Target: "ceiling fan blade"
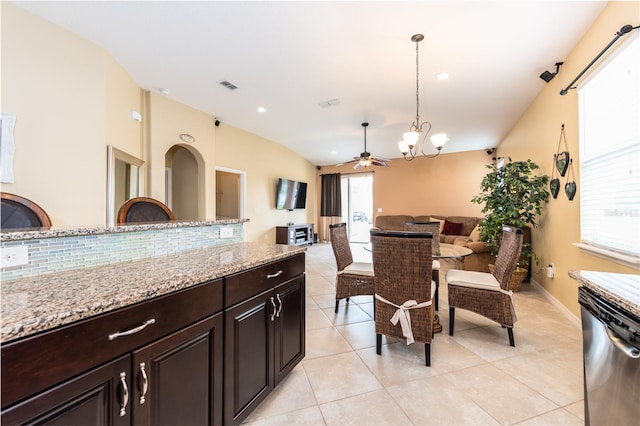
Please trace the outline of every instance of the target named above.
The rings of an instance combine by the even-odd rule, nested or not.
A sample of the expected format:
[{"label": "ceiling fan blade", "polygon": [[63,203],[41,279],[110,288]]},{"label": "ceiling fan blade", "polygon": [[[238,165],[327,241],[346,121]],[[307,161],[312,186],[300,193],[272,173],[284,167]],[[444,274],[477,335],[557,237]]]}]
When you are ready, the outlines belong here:
[{"label": "ceiling fan blade", "polygon": [[380,166],[387,167],[389,166],[383,161],[379,161],[374,159],[373,161],[372,159],[372,164],[376,166]]},{"label": "ceiling fan blade", "polygon": [[360,160],[360,158],[356,158],[356,159],[349,161],[337,164],[334,165],[334,167],[342,166],[343,165],[352,163]]},{"label": "ceiling fan blade", "polygon": [[353,166],[354,170],[357,170],[363,166],[358,162],[354,165],[354,168]]}]

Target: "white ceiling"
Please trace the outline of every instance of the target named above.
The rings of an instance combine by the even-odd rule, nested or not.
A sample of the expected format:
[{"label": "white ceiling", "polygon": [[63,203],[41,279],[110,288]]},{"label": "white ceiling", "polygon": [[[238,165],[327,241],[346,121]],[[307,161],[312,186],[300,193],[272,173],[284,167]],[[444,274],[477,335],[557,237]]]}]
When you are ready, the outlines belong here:
[{"label": "white ceiling", "polygon": [[[125,2],[107,1],[75,2],[15,2],[20,6],[103,46],[127,71],[142,88],[154,91],[166,87],[170,98],[211,114],[221,121],[290,147],[317,166],[346,162],[363,150],[362,121],[368,121],[367,148],[374,156],[398,158],[397,142],[415,118],[415,44],[410,39],[415,32],[426,35],[420,45],[420,117],[433,123],[432,133],[446,132],[451,139],[442,152],[448,153],[496,147],[546,83],[537,76],[545,70],[555,71],[554,62],[563,61],[607,3],[590,1],[471,1],[465,2],[333,1],[277,2],[215,1],[178,2],[158,1]],[[321,109],[318,103],[337,98],[339,105]],[[444,70],[452,75],[448,81],[437,81],[434,76]],[[226,80],[239,87],[233,92],[217,83]],[[562,74],[557,76],[567,83],[576,76]],[[268,112],[258,113],[256,107],[264,106]]]}]

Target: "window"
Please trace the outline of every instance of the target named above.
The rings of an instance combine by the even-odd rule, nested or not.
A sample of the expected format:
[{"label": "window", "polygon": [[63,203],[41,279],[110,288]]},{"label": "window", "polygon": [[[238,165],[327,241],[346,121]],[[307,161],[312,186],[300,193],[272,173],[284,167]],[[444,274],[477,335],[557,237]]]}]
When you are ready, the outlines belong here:
[{"label": "window", "polygon": [[635,266],[640,266],[640,100],[638,94],[640,90],[640,43],[636,30],[609,58],[579,89],[580,147],[580,181],[581,243],[579,247],[616,259]]}]

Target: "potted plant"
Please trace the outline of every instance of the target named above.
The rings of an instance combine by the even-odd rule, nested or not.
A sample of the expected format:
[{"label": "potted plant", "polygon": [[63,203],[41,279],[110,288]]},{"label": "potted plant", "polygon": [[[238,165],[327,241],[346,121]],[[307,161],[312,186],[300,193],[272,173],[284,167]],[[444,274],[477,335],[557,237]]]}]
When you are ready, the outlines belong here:
[{"label": "potted plant", "polygon": [[[486,166],[491,170],[481,181],[481,193],[473,197],[471,202],[484,205],[482,212],[486,214],[480,223],[480,230],[481,240],[487,243],[494,255],[498,253],[500,245],[503,225],[509,225],[523,229],[535,226],[537,217],[541,214],[543,203],[547,203],[549,196],[547,186],[549,179],[548,175],[536,176],[532,172],[540,167],[530,160],[512,162],[510,158],[500,167],[493,164]],[[530,244],[523,244],[520,266],[519,270],[524,270],[524,274],[520,271],[513,272],[523,276],[518,282],[512,281],[512,289],[517,290],[525,276],[529,263],[537,258]]]}]

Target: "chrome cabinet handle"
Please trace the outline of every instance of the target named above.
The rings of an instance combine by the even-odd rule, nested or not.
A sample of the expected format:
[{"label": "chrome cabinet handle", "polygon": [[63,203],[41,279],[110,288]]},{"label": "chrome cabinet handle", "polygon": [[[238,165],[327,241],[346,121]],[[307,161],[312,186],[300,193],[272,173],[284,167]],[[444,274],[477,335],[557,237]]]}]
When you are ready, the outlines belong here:
[{"label": "chrome cabinet handle", "polygon": [[131,335],[139,332],[146,328],[148,326],[155,323],[157,321],[153,318],[148,320],[141,325],[137,327],[133,328],[129,330],[118,332],[108,335],[108,340],[113,340],[119,337]]},{"label": "chrome cabinet handle", "polygon": [[141,363],[140,364],[140,374],[142,381],[142,386],[141,395],[139,401],[141,405],[145,403],[145,397],[148,390],[148,378],[145,369],[145,363],[143,362]]},{"label": "chrome cabinet handle", "polygon": [[276,297],[278,301],[279,305],[278,304],[278,309],[276,314],[276,318],[277,316],[279,318],[282,308],[282,301],[280,297],[280,293],[276,294]]},{"label": "chrome cabinet handle", "polygon": [[273,278],[280,276],[283,272],[283,270],[280,270],[273,274],[267,274],[267,277],[268,279]]},{"label": "chrome cabinet handle", "polygon": [[274,320],[276,313],[276,307],[273,296],[272,298],[271,296],[270,300],[273,307],[273,310],[271,316],[271,321],[275,321]]},{"label": "chrome cabinet handle", "polygon": [[120,382],[122,389],[122,400],[119,415],[121,416],[125,416],[126,414],[126,408],[128,404],[129,400],[129,391],[126,382],[126,373],[121,371],[120,376]]}]

